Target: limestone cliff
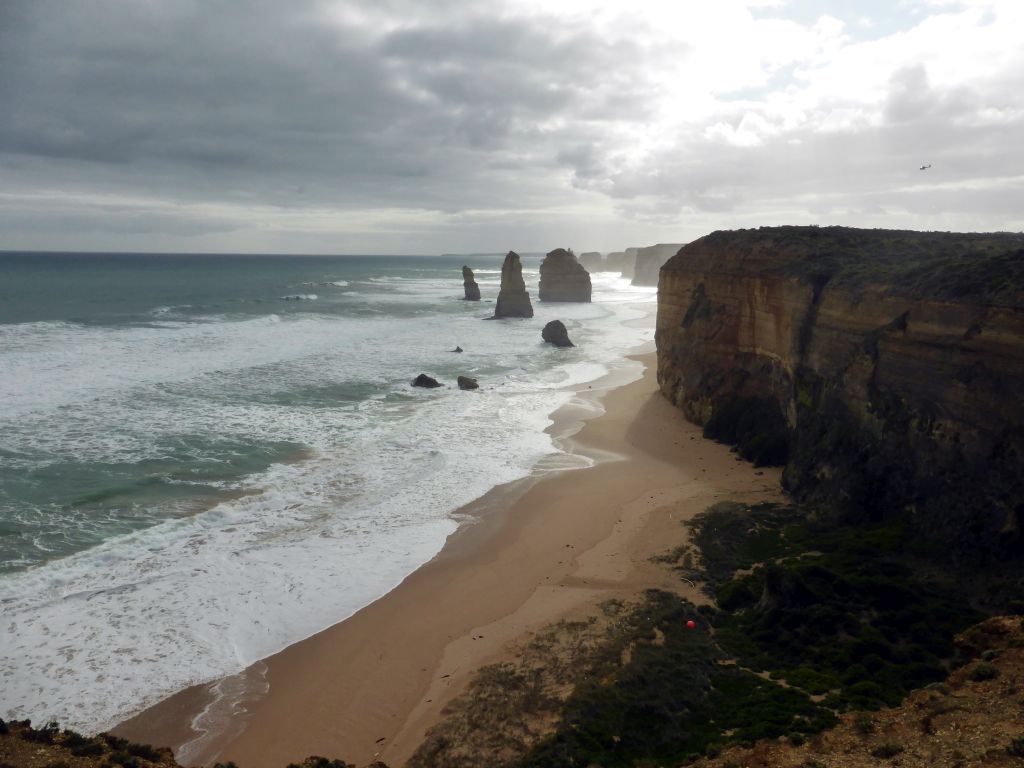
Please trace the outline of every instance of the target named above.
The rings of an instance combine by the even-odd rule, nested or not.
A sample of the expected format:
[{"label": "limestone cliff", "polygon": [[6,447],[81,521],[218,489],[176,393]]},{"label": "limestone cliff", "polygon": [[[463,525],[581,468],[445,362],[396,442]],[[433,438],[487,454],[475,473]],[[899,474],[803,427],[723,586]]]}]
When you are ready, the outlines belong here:
[{"label": "limestone cliff", "polygon": [[678,252],[682,245],[678,243],[668,243],[655,245],[637,249],[631,284],[639,286],[657,286],[658,282],[660,269],[664,263]]},{"label": "limestone cliff", "polygon": [[500,288],[494,315],[496,319],[511,317],[533,318],[533,308],[522,275],[522,267],[519,255],[511,250],[506,256],[502,266]]},{"label": "limestone cliff", "polygon": [[640,248],[636,247],[628,247],[622,254],[620,262],[621,277],[631,279],[634,277],[637,255]]},{"label": "limestone cliff", "polygon": [[657,327],[658,377],[662,392],[713,437],[738,444],[743,454],[760,462],[785,464],[784,483],[797,499],[811,501],[838,518],[906,517],[925,543],[963,556],[1024,554],[1024,235],[928,233],[840,228],[782,227],[713,233],[683,248],[661,270]]}]

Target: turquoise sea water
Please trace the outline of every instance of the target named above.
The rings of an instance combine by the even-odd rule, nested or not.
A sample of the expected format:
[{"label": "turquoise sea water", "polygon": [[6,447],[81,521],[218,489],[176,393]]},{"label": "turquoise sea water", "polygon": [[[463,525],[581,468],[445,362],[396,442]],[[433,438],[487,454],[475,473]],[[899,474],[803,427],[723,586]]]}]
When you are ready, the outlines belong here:
[{"label": "turquoise sea water", "polygon": [[[589,305],[539,304],[533,321],[484,321],[494,303],[462,301],[461,265],[474,267],[485,299],[496,297],[501,257],[320,257],[1,253],[0,275],[0,715],[52,719],[88,730],[107,726],[182,686],[230,673],[343,618],[384,593],[435,553],[458,523],[452,512],[500,483],[524,477],[557,459],[558,450],[544,431],[550,412],[573,396],[571,390],[621,364],[623,353],[652,337],[651,326],[628,323],[653,309],[653,290],[632,288],[614,274],[595,275],[595,302]],[[577,348],[561,351],[540,343],[542,324],[556,317],[566,322]],[[415,390],[408,382],[422,371],[449,385],[439,390]],[[461,392],[453,384],[460,373],[480,379],[479,392]],[[525,277],[535,298],[538,259],[525,259]]]}]

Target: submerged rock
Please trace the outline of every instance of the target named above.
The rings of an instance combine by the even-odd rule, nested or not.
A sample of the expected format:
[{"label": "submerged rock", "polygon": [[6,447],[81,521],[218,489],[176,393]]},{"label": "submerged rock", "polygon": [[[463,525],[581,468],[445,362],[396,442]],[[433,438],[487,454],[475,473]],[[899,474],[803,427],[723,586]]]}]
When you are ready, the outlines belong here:
[{"label": "submerged rock", "polygon": [[453,349],[449,351],[456,353],[462,353],[464,350],[460,347],[462,346],[457,346]]},{"label": "submerged rock", "polygon": [[532,318],[533,313],[532,305],[522,275],[522,267],[519,255],[511,251],[506,255],[501,272],[501,284],[494,315],[496,319],[511,317]]},{"label": "submerged rock", "polygon": [[437,380],[421,372],[411,383],[411,386],[416,387],[431,388],[435,388],[443,386]]},{"label": "submerged rock", "polygon": [[464,299],[470,301],[479,301],[481,297],[479,286],[476,282],[472,269],[464,265],[462,269],[464,284]]},{"label": "submerged rock", "polygon": [[542,339],[546,342],[558,347],[571,347],[575,346],[569,338],[565,325],[560,320],[554,320],[547,323],[542,330]]},{"label": "submerged rock", "polygon": [[479,388],[479,384],[475,378],[468,377],[459,375],[457,379],[458,386],[460,390],[474,390]]},{"label": "submerged rock", "polygon": [[541,301],[591,302],[592,288],[590,275],[570,250],[559,248],[548,253],[540,266],[539,297]]}]

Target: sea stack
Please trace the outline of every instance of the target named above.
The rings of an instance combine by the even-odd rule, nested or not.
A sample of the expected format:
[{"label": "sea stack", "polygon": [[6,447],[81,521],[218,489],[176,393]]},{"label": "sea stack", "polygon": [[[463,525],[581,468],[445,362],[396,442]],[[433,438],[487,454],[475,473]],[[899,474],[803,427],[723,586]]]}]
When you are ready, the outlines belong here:
[{"label": "sea stack", "polygon": [[464,284],[464,299],[468,301],[480,301],[481,297],[479,286],[476,282],[472,269],[465,265],[462,268]]},{"label": "sea stack", "polygon": [[571,251],[559,248],[548,253],[540,266],[539,297],[541,301],[590,302],[592,291],[590,275]]},{"label": "sea stack", "polygon": [[560,320],[554,320],[547,323],[542,331],[542,337],[543,341],[562,348],[575,346],[569,338],[565,325]]},{"label": "sea stack", "polygon": [[519,255],[511,251],[506,255],[501,272],[501,282],[494,315],[495,319],[512,317],[525,318],[533,318],[533,309],[522,275],[522,267]]}]

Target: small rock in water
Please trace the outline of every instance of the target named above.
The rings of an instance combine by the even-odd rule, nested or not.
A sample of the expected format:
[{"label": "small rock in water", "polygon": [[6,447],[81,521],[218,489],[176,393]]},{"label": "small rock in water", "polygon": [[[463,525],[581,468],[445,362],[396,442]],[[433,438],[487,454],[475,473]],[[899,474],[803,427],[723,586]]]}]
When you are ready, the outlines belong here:
[{"label": "small rock in water", "polygon": [[474,390],[479,388],[479,385],[476,379],[464,376],[458,376],[457,380],[459,389],[462,390]]},{"label": "small rock in water", "polygon": [[411,382],[412,387],[435,388],[443,386],[435,379],[425,374],[421,373]]},{"label": "small rock in water", "polygon": [[575,346],[568,337],[567,330],[564,324],[558,320],[553,320],[546,324],[542,331],[542,338],[545,342],[550,343],[558,347],[571,347]]},{"label": "small rock in water", "polygon": [[461,347],[462,346],[457,346],[450,352],[461,353],[464,351]]}]

